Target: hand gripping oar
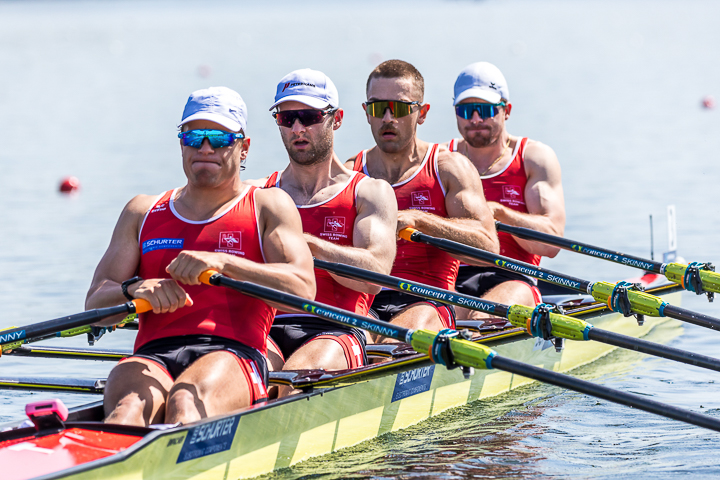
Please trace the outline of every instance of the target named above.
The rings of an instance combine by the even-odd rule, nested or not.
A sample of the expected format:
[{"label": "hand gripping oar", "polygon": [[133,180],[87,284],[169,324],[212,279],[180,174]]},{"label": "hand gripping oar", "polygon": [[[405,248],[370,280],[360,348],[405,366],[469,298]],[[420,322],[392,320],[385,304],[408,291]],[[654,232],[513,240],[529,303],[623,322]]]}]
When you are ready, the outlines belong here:
[{"label": "hand gripping oar", "polygon": [[152,310],[150,303],[142,299],[135,299],[130,302],[115,306],[95,309],[68,316],[33,324],[23,327],[16,327],[4,330],[0,330],[0,346],[7,344],[15,343],[19,341],[31,341],[37,338],[53,335],[58,332],[77,328],[89,325],[108,317],[120,314],[128,314],[139,313]]},{"label": "hand gripping oar", "polygon": [[644,322],[644,315],[659,317],[665,316],[715,330],[720,330],[720,320],[716,318],[668,304],[660,298],[638,290],[633,290],[636,286],[628,282],[619,282],[615,284],[600,281],[592,282],[541,268],[536,266],[449,240],[437,238],[420,232],[411,228],[405,228],[397,235],[406,240],[428,244],[450,253],[458,254],[490,263],[500,268],[534,277],[584,293],[592,295],[597,301],[607,304],[611,310],[622,314],[626,317],[635,314],[640,325]]},{"label": "hand gripping oar", "polygon": [[507,225],[496,221],[496,229],[520,238],[552,245],[571,251],[663,275],[670,281],[679,284],[685,289],[698,295],[705,293],[709,301],[713,301],[714,293],[720,293],[720,273],[715,272],[715,267],[710,263],[693,262],[688,265],[677,263],[662,263],[609,250],[526,228]]},{"label": "hand gripping oar", "polygon": [[363,329],[411,344],[416,351],[427,354],[433,362],[442,364],[449,368],[462,366],[485,369],[498,369],[638,409],[720,432],[720,420],[636,395],[631,394],[530,365],[500,356],[487,346],[458,338],[458,331],[447,329],[437,333],[427,330],[413,330],[401,327],[376,319],[359,315],[345,310],[309,300],[270,288],[243,281],[234,280],[213,271],[206,271],[199,277],[202,282],[211,285],[228,287],[250,296],[269,302],[282,305],[286,308],[312,314],[335,323]]},{"label": "hand gripping oar", "polygon": [[550,306],[543,304],[534,308],[521,305],[510,306],[407,280],[362,269],[357,267],[315,259],[315,267],[345,277],[370,283],[443,303],[450,304],[507,318],[513,325],[527,329],[528,334],[548,340],[552,340],[557,349],[562,348],[562,344],[555,339],[591,340],[659,357],[720,372],[720,360],[710,357],[619,334],[598,328],[589,323],[577,318],[551,312]]}]

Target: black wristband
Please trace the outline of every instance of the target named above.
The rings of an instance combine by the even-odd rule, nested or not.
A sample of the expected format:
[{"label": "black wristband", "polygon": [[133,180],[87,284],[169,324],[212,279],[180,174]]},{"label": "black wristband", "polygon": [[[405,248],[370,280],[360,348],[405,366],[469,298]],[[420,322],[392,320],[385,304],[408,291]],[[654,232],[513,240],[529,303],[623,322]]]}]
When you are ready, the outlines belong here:
[{"label": "black wristband", "polygon": [[134,300],[134,296],[130,295],[127,289],[129,286],[135,283],[139,282],[143,280],[140,276],[135,276],[123,282],[122,281],[121,287],[123,295],[130,301]]}]

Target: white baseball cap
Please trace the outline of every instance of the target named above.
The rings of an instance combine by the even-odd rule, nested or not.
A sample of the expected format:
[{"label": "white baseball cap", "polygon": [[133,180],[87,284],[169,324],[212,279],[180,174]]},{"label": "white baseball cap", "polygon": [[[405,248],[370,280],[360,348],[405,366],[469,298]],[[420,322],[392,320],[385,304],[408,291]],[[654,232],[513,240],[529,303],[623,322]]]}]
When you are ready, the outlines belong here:
[{"label": "white baseball cap", "polygon": [[503,99],[509,102],[509,91],[505,77],[495,65],[487,62],[478,62],[469,65],[463,69],[457,78],[454,87],[454,96],[453,105],[456,105],[465,99],[475,97],[493,103],[499,103]]},{"label": "white baseball cap", "polygon": [[271,110],[281,103],[289,101],[295,101],[303,103],[313,108],[322,109],[329,107],[336,108],[339,106],[339,98],[337,89],[331,80],[323,73],[319,71],[308,69],[300,69],[292,72],[281,79],[277,86],[275,98],[275,103],[269,108]]},{"label": "white baseball cap", "polygon": [[233,132],[245,131],[247,119],[247,107],[241,96],[236,92],[226,87],[212,87],[205,89],[197,90],[191,94],[185,106],[181,122],[178,127],[195,120],[208,120],[219,124]]}]

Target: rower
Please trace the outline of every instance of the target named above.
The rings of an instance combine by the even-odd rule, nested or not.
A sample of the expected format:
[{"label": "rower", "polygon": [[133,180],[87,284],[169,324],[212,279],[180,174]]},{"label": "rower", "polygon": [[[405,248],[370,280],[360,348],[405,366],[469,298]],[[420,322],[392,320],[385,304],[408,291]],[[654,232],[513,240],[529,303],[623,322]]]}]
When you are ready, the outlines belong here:
[{"label": "rower", "polygon": [[[462,153],[471,161],[481,176],[484,194],[495,219],[506,224],[523,227],[558,236],[564,235],[565,213],[560,166],[555,152],[547,145],[524,137],[512,136],[507,132],[506,124],[512,109],[506,79],[497,67],[487,62],[478,62],[468,66],[458,75],[454,88],[454,102],[458,129],[463,139],[453,139],[448,144],[449,151]],[[540,293],[536,286],[537,280],[518,273],[510,272],[491,266],[460,265],[456,288],[459,292],[507,304],[519,304],[531,306],[541,303]],[[557,255],[559,248],[514,237],[504,232],[499,232],[500,254],[539,266],[541,256],[553,257]],[[484,313],[458,308],[458,318],[474,319],[489,316]]]},{"label": "rower", "polygon": [[[392,189],[386,182],[373,179],[345,167],[334,151],[334,131],[341,127],[344,113],[339,106],[338,92],[332,81],[322,72],[305,69],[292,72],[280,80],[272,109],[290,161],[284,171],[272,173],[265,183],[265,187],[278,187],[288,193],[299,210],[307,242],[313,255],[318,259],[350,265],[385,274],[390,273],[395,253],[395,230],[397,206]],[[359,367],[367,364],[364,332],[356,328],[340,326],[307,314],[277,312],[271,331],[270,349],[276,348],[286,360],[284,366],[276,363],[273,368],[286,370],[309,369],[335,370]],[[380,291],[380,287],[330,274],[316,268],[317,301],[364,315],[368,314],[373,295]],[[279,387],[279,396],[290,394],[290,387]]]},{"label": "rower", "polygon": [[[398,202],[397,232],[408,226],[431,235],[464,243],[471,246],[497,252],[498,242],[491,213],[482,194],[482,186],[476,170],[463,156],[419,139],[416,134],[417,126],[425,121],[430,105],[424,102],[424,79],[414,66],[401,60],[389,60],[376,67],[369,76],[366,87],[367,101],[363,105],[377,146],[358,153],[347,165],[372,177],[385,180],[392,185]],[[445,328],[454,328],[455,316],[453,307],[400,292],[385,290],[376,296],[372,307],[382,319],[407,328],[424,328],[436,331]],[[454,290],[459,258],[430,246],[399,240],[397,254],[392,271],[392,275],[446,289]]]},{"label": "rower", "polygon": [[138,195],[122,211],[108,248],[96,270],[86,301],[86,309],[108,306],[135,298],[149,300],[154,311],[139,315],[139,330],[132,356],[120,362],[109,374],[104,394],[105,422],[146,426],[152,423],[186,423],[232,411],[265,400],[268,376],[265,342],[276,310],[271,305],[232,290],[200,284],[199,275],[210,268],[232,278],[249,281],[312,299],[315,293],[311,254],[303,237],[301,221],[290,197],[279,189],[260,189],[242,182],[240,172],[249,152],[250,138],[246,137],[246,106],[239,94],[224,87],[214,87],[192,92],[184,109],[179,134],[186,185],[156,196]]}]

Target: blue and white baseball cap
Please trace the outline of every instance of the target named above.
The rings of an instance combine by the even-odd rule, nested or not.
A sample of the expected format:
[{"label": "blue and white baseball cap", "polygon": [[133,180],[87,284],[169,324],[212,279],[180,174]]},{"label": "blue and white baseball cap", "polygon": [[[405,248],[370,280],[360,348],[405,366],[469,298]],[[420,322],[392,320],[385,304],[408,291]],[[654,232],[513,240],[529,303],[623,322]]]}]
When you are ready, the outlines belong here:
[{"label": "blue and white baseball cap", "polygon": [[469,65],[463,69],[457,78],[454,87],[454,96],[453,105],[456,105],[463,100],[474,97],[484,100],[491,103],[498,103],[503,99],[509,102],[509,91],[505,77],[495,65],[487,62],[478,62]]},{"label": "blue and white baseball cap", "polygon": [[308,69],[300,69],[292,72],[281,79],[277,86],[275,98],[275,102],[269,109],[271,110],[281,103],[289,101],[295,101],[303,103],[313,108],[320,109],[324,109],[328,107],[337,108],[339,105],[339,98],[337,89],[331,80],[323,73],[319,71]]},{"label": "blue and white baseball cap", "polygon": [[236,92],[226,87],[212,87],[205,89],[197,90],[190,95],[184,109],[181,122],[178,127],[195,120],[208,120],[219,124],[233,132],[245,131],[247,120],[247,107],[241,96]]}]

